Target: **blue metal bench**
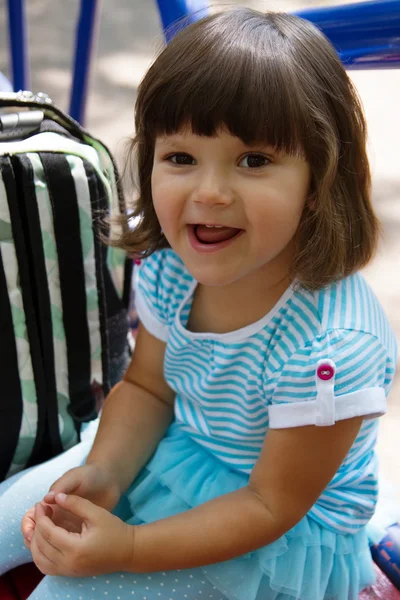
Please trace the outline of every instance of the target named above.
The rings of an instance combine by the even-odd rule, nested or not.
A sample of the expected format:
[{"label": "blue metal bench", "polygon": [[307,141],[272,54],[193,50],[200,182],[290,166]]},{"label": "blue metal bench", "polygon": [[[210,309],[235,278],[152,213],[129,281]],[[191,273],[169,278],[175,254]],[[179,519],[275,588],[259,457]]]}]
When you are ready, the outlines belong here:
[{"label": "blue metal bench", "polygon": [[[310,20],[319,26],[336,47],[347,68],[392,68],[400,66],[400,0],[385,0],[380,2],[373,1],[333,7],[300,11],[296,14]],[[69,114],[83,124],[91,59],[96,36],[100,2],[96,0],[81,0],[80,15],[77,25],[75,43],[75,58],[73,70],[73,82],[70,99]],[[11,51],[12,78],[14,90],[30,89],[29,66],[26,31],[25,0],[8,0],[8,10]],[[184,18],[189,22],[195,20],[208,12],[208,0],[157,0],[158,7],[167,43],[175,31],[171,25]]]}]

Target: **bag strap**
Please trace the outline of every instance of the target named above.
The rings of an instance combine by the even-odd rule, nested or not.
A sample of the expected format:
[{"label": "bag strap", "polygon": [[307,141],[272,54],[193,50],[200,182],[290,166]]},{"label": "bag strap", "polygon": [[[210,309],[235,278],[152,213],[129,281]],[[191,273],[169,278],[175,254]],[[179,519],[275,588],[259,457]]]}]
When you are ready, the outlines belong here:
[{"label": "bag strap", "polygon": [[68,377],[71,413],[74,419],[78,435],[80,435],[80,426],[82,422],[91,420],[96,417],[95,399],[91,387],[91,372],[90,341],[87,314],[83,252],[80,230],[79,205],[73,180],[68,162],[65,156],[61,154],[55,156],[50,153],[41,153],[40,157],[47,183],[52,213],[59,268],[60,288],[63,310],[63,319],[67,349]]},{"label": "bag strap", "polygon": [[122,298],[124,307],[127,311],[129,310],[131,293],[132,284],[133,264],[133,260],[127,256],[125,259],[124,268],[123,290],[123,294]]},{"label": "bag strap", "polygon": [[[47,382],[41,348],[40,332],[37,319],[35,296],[31,276],[35,269],[33,261],[33,253],[29,244],[28,225],[28,220],[25,210],[25,199],[18,193],[17,184],[24,190],[23,179],[20,172],[16,173],[10,157],[0,157],[0,166],[9,210],[16,256],[26,324],[37,402],[37,426],[35,442],[26,467],[37,464],[41,449],[46,423],[46,410]],[[31,184],[28,189],[33,189]]]},{"label": "bag strap", "polygon": [[10,299],[8,295],[5,270],[0,249],[0,333],[1,337],[0,352],[0,376],[2,383],[2,417],[0,421],[0,482],[4,480],[7,475],[10,466],[17,446],[22,418],[23,406],[21,384],[19,376],[17,350]]},{"label": "bag strap", "polygon": [[58,417],[57,381],[55,356],[56,348],[54,342],[52,320],[52,307],[48,274],[46,266],[45,248],[43,242],[39,207],[36,196],[33,165],[26,155],[20,155],[12,159],[16,177],[20,186],[20,195],[23,196],[24,214],[23,218],[26,238],[29,242],[29,250],[31,254],[32,266],[34,270],[34,290],[36,315],[38,319],[42,358],[42,367],[44,371],[46,411],[48,430],[50,437],[52,455],[56,456],[63,451],[60,435]]}]

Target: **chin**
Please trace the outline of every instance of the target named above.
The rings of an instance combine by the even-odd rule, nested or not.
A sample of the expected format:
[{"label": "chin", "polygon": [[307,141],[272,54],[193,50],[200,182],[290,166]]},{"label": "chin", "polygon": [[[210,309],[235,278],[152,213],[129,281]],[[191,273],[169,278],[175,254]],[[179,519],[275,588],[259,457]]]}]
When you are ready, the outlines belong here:
[{"label": "chin", "polygon": [[233,283],[239,278],[229,273],[220,267],[216,268],[211,266],[207,267],[198,267],[188,264],[186,264],[187,269],[197,282],[202,285],[210,287],[223,287]]}]

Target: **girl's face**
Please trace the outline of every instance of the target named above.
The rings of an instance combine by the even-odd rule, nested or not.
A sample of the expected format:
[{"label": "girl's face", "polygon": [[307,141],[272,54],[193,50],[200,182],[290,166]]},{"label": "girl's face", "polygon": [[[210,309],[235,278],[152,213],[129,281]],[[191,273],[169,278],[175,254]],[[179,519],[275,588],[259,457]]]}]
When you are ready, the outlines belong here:
[{"label": "girl's face", "polygon": [[181,258],[192,275],[201,285],[224,286],[259,275],[273,283],[287,277],[295,248],[294,240],[310,185],[310,167],[303,158],[277,153],[270,147],[261,145],[247,146],[240,139],[221,129],[216,137],[197,136],[188,128],[177,133],[156,139],[152,179],[152,196],[155,210],[164,234],[171,246]]}]

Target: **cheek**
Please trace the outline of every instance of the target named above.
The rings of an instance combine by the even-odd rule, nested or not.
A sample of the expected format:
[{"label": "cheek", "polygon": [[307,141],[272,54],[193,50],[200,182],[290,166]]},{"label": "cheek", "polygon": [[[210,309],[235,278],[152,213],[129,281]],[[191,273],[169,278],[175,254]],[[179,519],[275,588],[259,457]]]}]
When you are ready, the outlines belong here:
[{"label": "cheek", "polygon": [[171,181],[167,177],[163,177],[158,174],[153,174],[151,181],[151,190],[154,209],[161,228],[170,243],[172,242],[169,238],[172,233],[173,235],[174,226],[179,220],[181,211],[180,209],[179,196],[175,185],[171,185]]},{"label": "cheek", "polygon": [[254,212],[253,221],[254,225],[259,228],[264,226],[268,228],[269,233],[283,234],[286,231],[290,231],[297,228],[302,215],[305,199],[297,194],[286,193],[280,190],[275,193],[270,192],[267,196],[261,196],[258,203],[258,210]]},{"label": "cheek", "polygon": [[151,188],[153,201],[156,211],[169,214],[172,210],[175,214],[181,210],[190,194],[192,185],[191,180],[186,177],[182,177],[182,175],[172,174],[166,168],[160,167],[154,167],[151,178]]},{"label": "cheek", "polygon": [[151,179],[151,192],[153,203],[154,208],[161,225],[161,221],[164,220],[168,212],[169,199],[170,195],[165,179],[157,171],[153,171]]},{"label": "cheek", "polygon": [[297,228],[300,221],[308,194],[309,186],[309,178],[306,174],[309,172],[301,173],[288,173],[283,183],[276,187],[274,195],[274,209],[277,221],[285,228],[285,222],[288,229]]}]

